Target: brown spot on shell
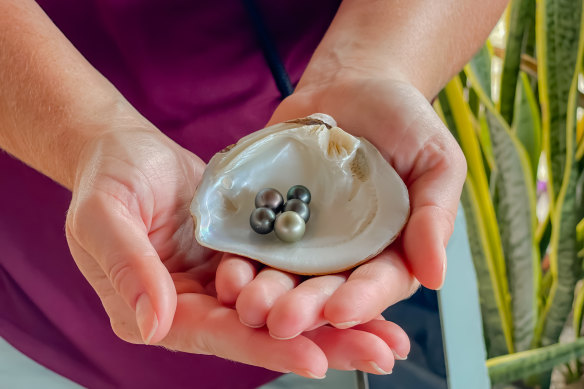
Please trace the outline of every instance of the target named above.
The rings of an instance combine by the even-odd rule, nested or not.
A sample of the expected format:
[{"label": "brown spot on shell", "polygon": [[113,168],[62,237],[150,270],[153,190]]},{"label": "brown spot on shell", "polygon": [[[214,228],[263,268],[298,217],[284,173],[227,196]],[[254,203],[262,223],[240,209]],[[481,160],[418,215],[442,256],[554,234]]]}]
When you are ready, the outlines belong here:
[{"label": "brown spot on shell", "polygon": [[225,153],[229,152],[232,148],[236,146],[236,144],[233,144],[229,145],[220,151],[218,152],[221,153]]},{"label": "brown spot on shell", "polygon": [[284,122],[287,123],[293,124],[308,125],[325,125],[328,129],[333,128],[328,124],[320,120],[313,118],[306,117],[308,118],[303,118],[295,119],[288,121]]},{"label": "brown spot on shell", "polygon": [[356,150],[355,155],[353,159],[350,164],[351,171],[353,175],[358,179],[363,182],[367,181],[369,178],[371,173],[369,164],[366,156],[363,150],[360,148]]}]

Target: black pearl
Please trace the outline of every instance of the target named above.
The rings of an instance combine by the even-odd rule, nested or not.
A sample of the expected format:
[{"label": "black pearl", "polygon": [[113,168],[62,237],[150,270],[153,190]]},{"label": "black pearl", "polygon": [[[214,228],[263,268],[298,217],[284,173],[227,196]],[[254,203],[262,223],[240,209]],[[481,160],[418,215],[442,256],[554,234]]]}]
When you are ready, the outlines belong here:
[{"label": "black pearl", "polygon": [[250,220],[250,226],[256,233],[261,234],[267,234],[271,232],[274,228],[274,223],[276,218],[276,214],[272,210],[268,208],[261,207],[256,209],[251,213]]},{"label": "black pearl", "polygon": [[270,188],[266,188],[257,193],[255,200],[255,207],[258,208],[263,208],[261,207],[269,208],[276,213],[280,212],[283,208],[284,202],[283,196],[276,189]]},{"label": "black pearl", "polygon": [[308,222],[310,215],[310,210],[308,205],[304,202],[298,199],[291,199],[286,202],[284,208],[284,212],[288,211],[292,211],[297,213],[303,218],[305,222]]},{"label": "black pearl", "polygon": [[287,200],[296,199],[298,199],[307,204],[309,204],[311,200],[311,194],[310,192],[305,186],[301,185],[294,185],[288,190],[287,195]]},{"label": "black pearl", "polygon": [[296,242],[300,240],[304,236],[305,230],[305,223],[301,216],[295,212],[291,211],[287,211],[289,212],[284,212],[277,217],[274,227],[274,231],[277,237],[281,240],[290,243]]}]

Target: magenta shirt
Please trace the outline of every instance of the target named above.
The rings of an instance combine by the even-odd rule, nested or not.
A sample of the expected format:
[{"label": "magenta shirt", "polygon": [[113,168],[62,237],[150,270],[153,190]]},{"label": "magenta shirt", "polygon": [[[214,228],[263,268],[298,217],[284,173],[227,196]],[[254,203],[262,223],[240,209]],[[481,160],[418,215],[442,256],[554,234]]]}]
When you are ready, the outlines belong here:
[{"label": "magenta shirt", "polygon": [[[205,160],[242,136],[263,126],[281,99],[241,1],[148,0],[38,0],[46,12],[83,55],[117,87],[139,111],[170,137]],[[65,214],[72,194],[52,181],[5,154],[0,152],[0,323],[0,335],[18,349],[46,367],[88,388],[253,388],[276,377],[277,373],[212,357],[170,352],[159,348],[128,344],[118,339],[111,330],[108,318],[96,295],[77,269],[67,247],[64,231]],[[338,0],[298,0],[285,2],[257,1],[292,82],[296,83],[338,7]]]}]

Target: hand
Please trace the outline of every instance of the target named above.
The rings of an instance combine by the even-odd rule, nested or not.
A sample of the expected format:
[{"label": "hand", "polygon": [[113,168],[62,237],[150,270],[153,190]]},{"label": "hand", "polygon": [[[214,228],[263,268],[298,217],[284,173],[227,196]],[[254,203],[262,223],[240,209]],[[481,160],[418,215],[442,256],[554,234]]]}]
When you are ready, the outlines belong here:
[{"label": "hand", "polygon": [[[380,318],[349,330],[321,327],[286,341],[273,339],[265,328],[255,329],[241,323],[236,311],[221,304],[217,299],[215,289],[215,273],[221,258],[230,256],[203,248],[194,241],[194,224],[189,211],[190,203],[205,166],[201,160],[151,127],[141,126],[114,129],[88,144],[82,153],[66,225],[67,239],[77,265],[100,297],[116,334],[121,338],[132,343],[153,343],[175,350],[193,353],[214,355],[283,372],[292,371],[307,377],[323,377],[328,367],[340,369],[360,369],[377,373],[391,370],[395,353],[405,356],[409,350],[409,342],[404,332],[394,324]],[[332,287],[343,280],[343,275],[325,278]]]},{"label": "hand", "polygon": [[285,120],[292,116],[317,110],[332,115],[337,121],[339,126],[354,135],[364,137],[374,144],[402,178],[408,187],[410,198],[410,217],[400,241],[404,259],[415,277],[425,286],[432,289],[440,288],[444,280],[446,265],[445,248],[452,233],[463,183],[466,177],[466,160],[457,143],[422,94],[408,82],[392,79],[368,78],[340,75],[323,86],[305,87],[283,102],[272,118],[271,123]]},{"label": "hand", "polygon": [[274,338],[291,338],[303,332],[328,323],[337,328],[348,328],[374,319],[388,306],[410,295],[419,285],[417,281],[430,288],[439,288],[443,283],[446,267],[445,247],[452,232],[460,194],[465,177],[466,165],[463,155],[455,141],[422,94],[406,82],[388,79],[339,76],[333,80],[320,85],[300,88],[280,105],[270,121],[274,123],[318,112],[330,114],[336,119],[340,127],[357,136],[365,137],[375,145],[403,179],[409,190],[411,209],[410,218],[400,238],[378,256],[350,272],[304,279],[275,269],[265,268],[259,271],[256,264],[238,256],[226,256],[219,267],[216,287],[220,301],[235,306],[242,321],[251,327],[259,327],[265,324]]}]

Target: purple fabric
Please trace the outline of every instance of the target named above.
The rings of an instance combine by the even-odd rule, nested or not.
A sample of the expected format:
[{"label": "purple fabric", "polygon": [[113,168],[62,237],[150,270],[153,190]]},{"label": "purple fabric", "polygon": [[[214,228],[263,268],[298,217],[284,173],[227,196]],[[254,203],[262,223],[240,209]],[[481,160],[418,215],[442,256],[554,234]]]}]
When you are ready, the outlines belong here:
[{"label": "purple fabric", "polygon": [[[280,97],[240,1],[92,0],[41,0],[40,4],[57,25],[92,64],[114,83],[139,111],[177,142],[207,160],[216,152],[248,133],[263,126],[279,102]],[[127,344],[114,335],[98,298],[77,269],[66,245],[63,223],[71,193],[19,162],[0,152],[0,323],[0,335],[17,348],[41,364],[85,386],[95,388],[253,388],[275,377],[277,373],[212,357],[171,352],[158,348]],[[311,55],[331,20],[338,5],[338,0],[319,1],[301,0],[284,5],[280,2],[258,1],[293,83],[297,82]]]}]

